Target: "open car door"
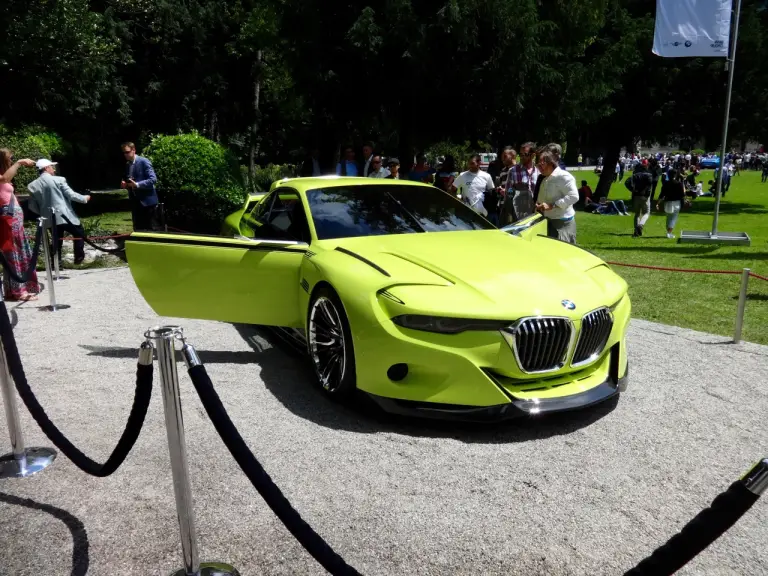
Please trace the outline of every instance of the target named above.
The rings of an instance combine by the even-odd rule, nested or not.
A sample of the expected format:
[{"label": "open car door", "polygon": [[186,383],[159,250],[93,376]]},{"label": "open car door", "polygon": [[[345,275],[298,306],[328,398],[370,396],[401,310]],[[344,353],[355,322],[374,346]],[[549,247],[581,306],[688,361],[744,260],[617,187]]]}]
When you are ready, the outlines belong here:
[{"label": "open car door", "polygon": [[309,230],[298,193],[283,188],[258,205],[262,211],[251,216],[257,219],[259,225],[254,238],[147,232],[133,233],[126,243],[126,254],[133,278],[142,295],[156,313],[165,316],[303,328],[306,310],[299,310],[299,277],[302,260],[308,247]]}]

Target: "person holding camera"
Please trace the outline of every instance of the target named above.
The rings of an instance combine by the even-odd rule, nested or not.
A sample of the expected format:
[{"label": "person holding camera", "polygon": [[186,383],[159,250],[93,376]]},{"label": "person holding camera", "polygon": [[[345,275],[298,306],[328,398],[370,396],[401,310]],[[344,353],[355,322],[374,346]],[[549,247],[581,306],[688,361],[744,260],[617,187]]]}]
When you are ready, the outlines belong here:
[{"label": "person holding camera", "polygon": [[132,215],[133,227],[135,231],[144,230],[158,230],[159,226],[157,217],[158,199],[156,188],[157,178],[151,162],[147,158],[137,155],[135,144],[131,142],[124,142],[121,147],[126,161],[126,171],[124,179],[121,183],[121,188],[128,190],[132,206]]}]

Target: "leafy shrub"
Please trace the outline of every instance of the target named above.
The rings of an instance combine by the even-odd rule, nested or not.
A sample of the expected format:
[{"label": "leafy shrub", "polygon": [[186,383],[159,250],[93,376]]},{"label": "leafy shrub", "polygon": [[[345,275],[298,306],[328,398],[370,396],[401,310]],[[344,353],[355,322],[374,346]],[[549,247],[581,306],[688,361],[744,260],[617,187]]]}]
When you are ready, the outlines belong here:
[{"label": "leafy shrub", "polygon": [[276,165],[271,163],[264,167],[256,166],[254,178],[250,180],[248,167],[241,167],[244,179],[247,183],[248,189],[252,192],[268,191],[274,181],[286,178],[298,177],[298,166],[292,164]]},{"label": "leafy shrub", "polygon": [[[26,126],[12,130],[0,124],[0,148],[9,148],[14,154],[15,158],[29,158],[36,161],[41,158],[57,159],[65,153],[65,145],[62,139],[56,134],[48,131],[44,128],[39,126]],[[27,185],[37,177],[37,171],[33,168],[22,168],[18,172],[14,182],[17,192],[26,191]]]},{"label": "leafy shrub", "polygon": [[466,141],[461,144],[456,144],[449,141],[444,141],[433,144],[425,152],[430,162],[441,156],[453,156],[456,162],[456,168],[460,171],[464,169],[471,154],[476,152],[469,141]]},{"label": "leafy shrub", "polygon": [[169,225],[189,231],[201,233],[218,233],[225,216],[241,207],[245,197],[242,178],[236,158],[228,149],[194,132],[172,136],[158,135],[153,137],[144,155],[152,162],[158,178],[157,189],[165,205],[166,219]]},{"label": "leafy shrub", "polygon": [[691,154],[699,156],[705,155],[706,154],[705,150],[701,149],[693,149],[691,152]]}]

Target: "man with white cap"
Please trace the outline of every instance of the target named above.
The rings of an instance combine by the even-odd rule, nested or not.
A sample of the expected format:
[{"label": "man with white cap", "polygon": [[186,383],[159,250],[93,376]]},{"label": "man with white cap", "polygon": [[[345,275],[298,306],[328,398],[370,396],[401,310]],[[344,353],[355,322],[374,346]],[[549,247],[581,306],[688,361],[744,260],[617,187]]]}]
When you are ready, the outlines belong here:
[{"label": "man with white cap", "polygon": [[30,193],[29,209],[46,218],[45,227],[50,228],[52,220],[51,209],[55,209],[58,243],[55,248],[60,262],[62,257],[63,233],[68,232],[78,239],[74,241],[75,264],[81,264],[84,259],[84,241],[85,233],[80,221],[72,207],[71,202],[87,203],[90,199],[89,195],[84,196],[73,191],[68,185],[65,178],[55,175],[55,166],[58,164],[47,159],[41,159],[36,162],[36,166],[39,172],[39,177],[27,186]]}]

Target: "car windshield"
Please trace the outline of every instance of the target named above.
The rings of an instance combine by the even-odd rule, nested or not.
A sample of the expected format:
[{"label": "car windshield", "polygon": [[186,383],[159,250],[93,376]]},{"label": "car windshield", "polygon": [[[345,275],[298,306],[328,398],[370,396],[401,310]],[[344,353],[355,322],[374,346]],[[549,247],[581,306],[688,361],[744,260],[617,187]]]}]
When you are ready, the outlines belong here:
[{"label": "car windshield", "polygon": [[450,231],[494,229],[494,226],[457,199],[436,188],[421,186],[383,185],[356,185],[347,187],[331,187],[308,191],[306,195],[319,240],[380,235]]}]

